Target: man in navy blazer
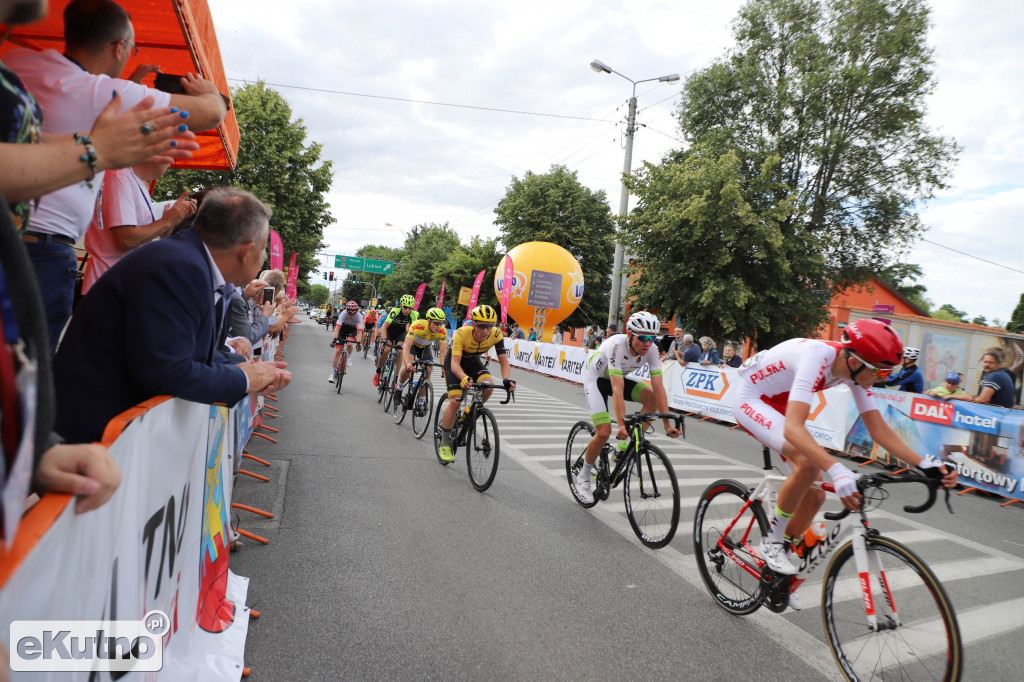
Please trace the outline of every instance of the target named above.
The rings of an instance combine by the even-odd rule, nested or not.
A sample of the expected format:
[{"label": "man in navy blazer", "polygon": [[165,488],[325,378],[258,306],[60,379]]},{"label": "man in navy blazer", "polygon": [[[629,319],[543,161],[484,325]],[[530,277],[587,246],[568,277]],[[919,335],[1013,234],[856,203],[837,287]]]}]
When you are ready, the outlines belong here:
[{"label": "man in navy blazer", "polygon": [[242,286],[252,281],[265,259],[271,209],[247,192],[227,187],[207,191],[191,228],[136,249],[112,267],[84,297],[74,315],[54,361],[57,402],[56,431],[70,442],[99,441],[108,421],[130,407],[157,395],[170,395],[196,402],[233,404],[249,393],[267,393],[287,386],[291,376],[284,363],[272,362],[231,364],[239,358],[224,352],[224,317],[218,304],[224,282]]}]

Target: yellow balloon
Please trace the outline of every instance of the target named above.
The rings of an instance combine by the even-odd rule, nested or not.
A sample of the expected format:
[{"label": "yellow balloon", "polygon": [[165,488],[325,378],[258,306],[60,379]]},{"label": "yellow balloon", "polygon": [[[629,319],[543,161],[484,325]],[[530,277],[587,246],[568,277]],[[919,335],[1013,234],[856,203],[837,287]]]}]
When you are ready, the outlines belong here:
[{"label": "yellow balloon", "polygon": [[497,265],[494,281],[494,289],[500,303],[503,299],[505,259],[511,258],[514,272],[507,313],[525,330],[532,326],[541,341],[550,341],[553,327],[565,319],[575,311],[581,301],[584,289],[584,280],[582,270],[577,260],[565,248],[549,242],[529,242],[514,247]]}]

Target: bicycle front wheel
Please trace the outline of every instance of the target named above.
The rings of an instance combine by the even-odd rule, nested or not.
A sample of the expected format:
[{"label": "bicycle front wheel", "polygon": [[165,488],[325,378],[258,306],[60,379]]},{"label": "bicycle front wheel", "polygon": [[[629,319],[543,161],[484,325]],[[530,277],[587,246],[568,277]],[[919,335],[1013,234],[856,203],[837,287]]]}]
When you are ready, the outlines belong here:
[{"label": "bicycle front wheel", "polygon": [[364,338],[363,349],[363,356],[365,360],[368,356],[369,349],[371,344]]},{"label": "bicycle front wheel", "polygon": [[423,378],[415,394],[411,417],[413,436],[418,439],[422,438],[429,426],[433,407],[434,393],[432,384],[425,378]]},{"label": "bicycle front wheel", "polygon": [[407,412],[405,405],[407,396],[411,392],[412,388],[411,385],[407,385],[404,389],[393,401],[393,416],[395,425],[399,425],[403,422]]},{"label": "bicycle front wheel", "polygon": [[624,499],[627,516],[636,535],[645,546],[655,549],[660,549],[668,544],[676,533],[680,512],[680,496],[678,482],[673,468],[666,454],[659,447],[647,442],[642,451],[632,459],[625,475]]},{"label": "bicycle front wheel", "polygon": [[[822,599],[824,623],[830,649],[845,678],[852,681],[875,680],[940,680],[952,682],[960,679],[962,670],[962,643],[955,613],[942,585],[923,561],[903,545],[882,535],[865,538],[869,581],[864,583],[855,559],[853,541],[838,549],[825,574]],[[874,611],[875,625],[870,624],[866,607]]]},{"label": "bicycle front wheel", "polygon": [[[435,412],[434,421],[435,426],[434,433],[434,449],[435,455],[439,463],[443,466],[447,466],[450,462],[445,461],[440,458],[439,449],[441,445],[441,428],[442,416],[447,406],[450,397],[445,392],[438,401]],[[452,433],[453,439],[455,434]]]},{"label": "bicycle front wheel", "polygon": [[387,412],[391,410],[395,388],[397,384],[397,376],[398,370],[392,362],[390,367],[386,367],[385,372],[386,377],[382,377],[381,382],[384,387],[384,411]]},{"label": "bicycle front wheel", "polygon": [[700,573],[708,590],[723,609],[735,615],[747,615],[757,610],[762,603],[764,593],[760,578],[760,559],[755,550],[768,530],[768,521],[760,500],[754,500],[747,508],[743,508],[749,493],[747,488],[733,480],[719,480],[712,484],[703,492],[697,506],[694,522],[694,553]]},{"label": "bicycle front wheel", "polygon": [[340,394],[340,389],[345,375],[345,371],[347,363],[347,352],[343,351],[341,355],[338,367],[336,370],[335,378],[337,393]]},{"label": "bicycle front wheel", "polygon": [[577,476],[584,466],[586,449],[596,432],[595,428],[590,420],[581,420],[572,426],[566,445],[565,460],[566,474],[570,490],[578,504],[587,509],[597,504],[597,497],[589,504],[582,501],[576,489],[576,480]]},{"label": "bicycle front wheel", "polygon": [[499,437],[496,421],[492,413],[486,408],[479,408],[469,429],[466,440],[467,462],[470,479],[475,489],[481,492],[486,491],[492,483],[496,474],[499,456]]},{"label": "bicycle front wheel", "polygon": [[378,391],[378,403],[382,403],[387,389],[387,378],[390,374],[389,369],[389,364],[386,360],[381,369],[379,376],[379,381],[377,389]]}]

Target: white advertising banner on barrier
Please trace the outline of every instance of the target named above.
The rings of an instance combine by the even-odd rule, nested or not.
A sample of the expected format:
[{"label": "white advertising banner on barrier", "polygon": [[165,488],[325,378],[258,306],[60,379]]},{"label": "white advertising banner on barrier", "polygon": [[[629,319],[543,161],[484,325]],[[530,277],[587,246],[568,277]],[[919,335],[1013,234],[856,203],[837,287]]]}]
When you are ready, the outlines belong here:
[{"label": "white advertising banner on barrier", "polygon": [[[17,643],[8,642],[13,621],[138,621],[155,611],[167,615],[166,629],[158,639],[162,645],[162,664],[159,673],[144,672],[146,661],[137,661],[130,673],[131,679],[204,680],[239,680],[249,615],[244,605],[247,581],[230,573],[227,567],[228,485],[230,481],[228,454],[234,449],[234,417],[228,409],[171,399],[150,410],[131,423],[109,449],[122,471],[122,485],[101,509],[78,516],[71,501],[0,589],[0,633],[15,663]],[[64,668],[64,672],[38,673],[32,679],[89,680],[93,682],[117,679],[124,673],[92,672],[88,660],[71,662],[85,670]],[[35,661],[45,667],[50,661]]]}]

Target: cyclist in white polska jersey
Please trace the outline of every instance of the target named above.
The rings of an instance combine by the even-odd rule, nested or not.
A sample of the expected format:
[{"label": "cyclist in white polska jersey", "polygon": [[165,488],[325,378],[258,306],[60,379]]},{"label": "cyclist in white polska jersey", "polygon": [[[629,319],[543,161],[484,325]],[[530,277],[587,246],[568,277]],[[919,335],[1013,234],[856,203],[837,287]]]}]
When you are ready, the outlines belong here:
[{"label": "cyclist in white polska jersey", "polygon": [[[643,412],[668,412],[668,402],[663,383],[659,349],[655,344],[660,327],[658,319],[650,312],[640,311],[629,316],[626,325],[627,333],[613,335],[604,340],[596,352],[590,356],[582,376],[584,390],[596,432],[587,447],[584,466],[577,476],[575,486],[581,500],[586,504],[594,503],[591,476],[593,466],[611,434],[611,422],[607,401],[611,396],[618,425],[617,440],[626,442],[629,436],[624,424],[626,399],[641,403]],[[650,382],[628,379],[623,376],[646,364],[650,367]],[[667,436],[675,438],[681,434],[672,421],[664,419]]]},{"label": "cyclist in white polska jersey", "polygon": [[[825,491],[810,488],[826,469],[844,506],[854,511],[860,508],[861,496],[856,487],[858,475],[840,463],[815,441],[806,427],[814,392],[842,384],[849,387],[860,415],[874,442],[899,459],[920,469],[928,476],[942,476],[944,487],[956,485],[956,472],[934,460],[921,458],[884,421],[874,399],[868,392],[873,383],[885,378],[900,365],[904,347],[899,335],[889,326],[877,320],[861,319],[848,324],[840,342],[805,339],[791,339],[751,357],[739,369],[740,381],[734,403],[734,415],[738,423],[763,444],[782,455],[792,472],[778,491],[776,506],[770,512],[770,529],[758,551],[774,572],[791,576],[798,571],[787,558],[787,552],[802,536],[825,499]],[[803,606],[796,592],[790,594],[790,605],[798,610]]]}]

